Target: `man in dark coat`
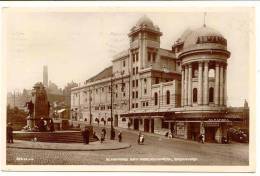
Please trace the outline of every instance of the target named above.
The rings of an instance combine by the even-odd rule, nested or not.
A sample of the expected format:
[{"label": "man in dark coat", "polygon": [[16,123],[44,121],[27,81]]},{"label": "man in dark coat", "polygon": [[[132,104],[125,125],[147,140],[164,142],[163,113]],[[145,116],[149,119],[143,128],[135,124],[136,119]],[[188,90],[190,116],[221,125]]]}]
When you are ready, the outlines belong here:
[{"label": "man in dark coat", "polygon": [[89,144],[90,132],[87,127],[85,130],[86,135],[85,133],[85,139],[86,137],[85,141],[85,144]]},{"label": "man in dark coat", "polygon": [[82,133],[84,144],[89,144],[89,141],[90,133],[87,127],[85,127],[82,132]]},{"label": "man in dark coat", "polygon": [[10,123],[8,123],[7,128],[7,142],[9,143],[13,143],[13,131],[12,124]]}]

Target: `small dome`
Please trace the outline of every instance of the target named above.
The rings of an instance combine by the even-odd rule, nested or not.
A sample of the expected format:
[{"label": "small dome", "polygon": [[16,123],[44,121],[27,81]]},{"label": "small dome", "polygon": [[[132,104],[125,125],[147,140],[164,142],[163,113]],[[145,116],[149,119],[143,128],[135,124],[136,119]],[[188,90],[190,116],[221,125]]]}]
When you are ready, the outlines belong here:
[{"label": "small dome", "polygon": [[150,19],[145,15],[141,17],[136,24],[136,26],[141,26],[145,25],[149,27],[154,27],[153,22],[150,20],[152,19]]},{"label": "small dome", "polygon": [[209,37],[211,36],[224,38],[222,34],[215,30],[211,28],[204,26],[195,30],[186,30],[181,37],[181,41],[185,42],[184,43],[184,48],[190,47],[191,46],[197,44],[198,38],[201,37],[205,37],[203,36]]}]

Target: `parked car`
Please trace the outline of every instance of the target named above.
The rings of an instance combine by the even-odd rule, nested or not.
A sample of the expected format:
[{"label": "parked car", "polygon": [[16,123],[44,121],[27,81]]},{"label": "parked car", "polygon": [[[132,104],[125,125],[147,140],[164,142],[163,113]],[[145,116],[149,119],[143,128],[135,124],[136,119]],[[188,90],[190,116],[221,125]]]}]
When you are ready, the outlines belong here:
[{"label": "parked car", "polygon": [[229,129],[229,138],[234,141],[244,143],[248,143],[249,141],[249,134],[247,129],[236,129],[233,128]]}]

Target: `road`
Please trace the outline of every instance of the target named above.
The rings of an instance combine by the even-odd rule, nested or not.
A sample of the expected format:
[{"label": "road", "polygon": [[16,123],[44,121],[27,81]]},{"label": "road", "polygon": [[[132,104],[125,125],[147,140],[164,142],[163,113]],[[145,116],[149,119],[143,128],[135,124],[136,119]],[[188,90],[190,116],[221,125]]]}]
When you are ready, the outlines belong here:
[{"label": "road", "polygon": [[[123,141],[131,144],[131,148],[117,150],[103,151],[67,151],[20,149],[10,148],[7,149],[7,164],[28,165],[32,164],[51,165],[105,165],[114,165],[118,164],[123,165],[194,165],[248,165],[249,157],[249,149],[248,144],[238,143],[225,144],[207,143],[203,144],[193,141],[178,139],[169,139],[163,136],[156,135],[152,134],[152,135],[145,134],[145,145],[137,145],[137,138],[138,132],[132,131],[124,130],[122,131],[123,137]],[[95,127],[95,131],[100,135],[100,128]],[[109,129],[108,132],[107,137],[109,137]]]}]

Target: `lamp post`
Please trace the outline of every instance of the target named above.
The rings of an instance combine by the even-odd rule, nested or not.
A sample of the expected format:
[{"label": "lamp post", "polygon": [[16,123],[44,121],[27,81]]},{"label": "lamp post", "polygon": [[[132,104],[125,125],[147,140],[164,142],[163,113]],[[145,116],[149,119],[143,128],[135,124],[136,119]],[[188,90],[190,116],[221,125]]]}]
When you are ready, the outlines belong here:
[{"label": "lamp post", "polygon": [[[115,73],[119,73],[117,72],[113,73],[112,73],[110,85],[111,97],[111,113],[110,111],[111,115],[110,119],[111,125],[111,132],[110,139],[113,140],[115,139],[115,131],[113,125],[113,92],[114,94],[113,89],[113,78]],[[122,77],[123,75],[123,73],[122,70],[120,73]],[[123,81],[123,76],[122,78]]]},{"label": "lamp post", "polygon": [[92,106],[91,108],[91,102],[92,100],[90,86],[89,88],[89,105],[90,119],[90,126],[92,123],[92,114],[91,110]]}]

